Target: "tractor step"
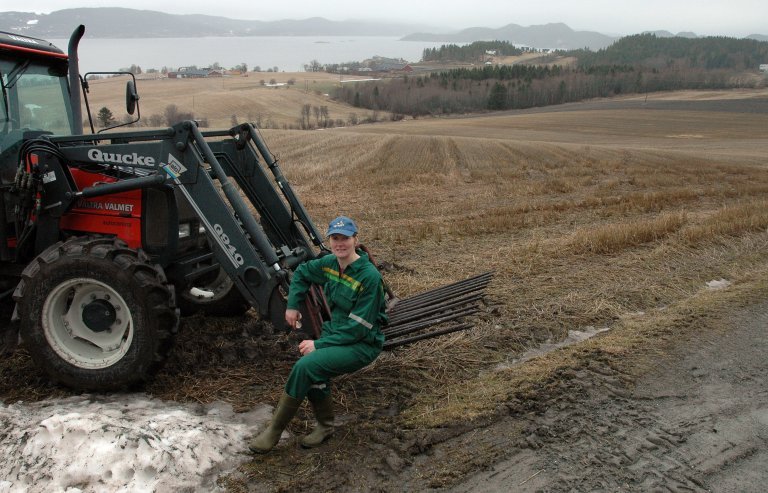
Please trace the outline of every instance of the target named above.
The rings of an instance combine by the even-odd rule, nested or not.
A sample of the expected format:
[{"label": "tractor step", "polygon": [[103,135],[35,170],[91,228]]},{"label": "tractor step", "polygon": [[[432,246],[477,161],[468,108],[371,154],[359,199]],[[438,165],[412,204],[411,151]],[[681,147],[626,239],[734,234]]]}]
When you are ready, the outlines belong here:
[{"label": "tractor step", "polygon": [[387,338],[383,349],[388,350],[408,344],[454,332],[471,328],[474,325],[464,320],[469,316],[476,313],[480,310],[486,287],[493,277],[493,272],[488,272],[460,281],[424,292],[402,300],[394,300],[388,311],[389,322],[382,331]]}]

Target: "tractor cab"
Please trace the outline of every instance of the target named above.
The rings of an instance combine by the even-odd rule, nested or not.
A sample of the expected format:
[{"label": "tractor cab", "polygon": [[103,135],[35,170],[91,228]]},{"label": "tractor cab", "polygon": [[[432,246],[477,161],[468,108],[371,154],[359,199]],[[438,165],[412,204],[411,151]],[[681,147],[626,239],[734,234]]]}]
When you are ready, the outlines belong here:
[{"label": "tractor cab", "polygon": [[68,70],[67,55],[47,41],[0,32],[0,81],[1,85],[0,120],[0,179],[4,185],[12,183],[16,172],[19,147],[24,141],[43,134],[71,135],[76,131],[68,84]]}]

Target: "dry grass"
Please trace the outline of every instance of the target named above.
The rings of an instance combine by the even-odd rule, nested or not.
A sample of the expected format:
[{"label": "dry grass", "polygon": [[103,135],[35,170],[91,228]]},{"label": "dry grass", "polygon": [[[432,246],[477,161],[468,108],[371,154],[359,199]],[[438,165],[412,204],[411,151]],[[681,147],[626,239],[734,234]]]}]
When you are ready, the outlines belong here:
[{"label": "dry grass", "polygon": [[[541,115],[519,115],[404,122],[312,133],[268,131],[266,136],[318,224],[342,212],[359,219],[365,243],[393,268],[385,275],[395,291],[404,296],[486,270],[497,271],[490,292],[495,308],[472,332],[414,346],[383,358],[368,370],[338,383],[343,393],[386,388],[387,379],[397,378],[399,388],[389,398],[420,395],[407,405],[410,425],[440,426],[465,419],[471,407],[479,414],[492,412],[500,392],[479,377],[493,365],[547,339],[559,340],[570,330],[593,326],[615,326],[629,315],[686,304],[711,279],[741,277],[768,258],[763,245],[768,240],[764,193],[768,190],[768,175],[762,164],[768,145],[761,136],[768,116],[724,113],[654,112],[652,121],[645,111],[620,112],[609,110]],[[708,138],[669,142],[692,126]],[[546,135],[547,142],[530,142],[528,135]],[[521,369],[524,378],[544,378]],[[366,400],[364,392],[351,401]],[[449,399],[452,405],[436,413]]]},{"label": "dry grass", "polygon": [[[371,437],[383,432],[399,436],[403,428],[442,430],[495,416],[501,402],[527,402],[547,393],[566,369],[600,358],[630,374],[650,364],[669,342],[706,326],[702,322],[724,307],[765,295],[764,273],[768,272],[768,220],[765,195],[768,190],[766,167],[768,114],[592,109],[548,114],[517,114],[388,123],[318,132],[264,130],[265,138],[318,226],[342,212],[358,219],[363,241],[388,268],[385,278],[396,293],[405,296],[492,269],[497,274],[489,289],[489,306],[472,331],[424,342],[386,354],[364,370],[335,380],[335,399],[343,415],[359,417],[325,454],[302,455],[287,446],[265,459],[257,458],[243,469],[247,476],[269,482],[277,471],[291,471],[280,483],[286,491],[311,481],[314,469],[347,470],[359,449],[366,455]],[[228,371],[210,371],[208,398],[231,399],[240,388],[242,404],[276,400],[291,361],[284,351],[248,365],[253,377],[240,381],[242,371],[234,369],[236,386],[219,376]],[[586,327],[612,327],[611,333],[511,368],[508,364],[526,350]],[[716,292],[705,290],[707,281],[724,278],[734,282],[734,289]],[[292,430],[301,434],[309,424],[299,419]],[[201,389],[192,389],[180,398],[188,399]],[[154,392],[163,396],[162,379]]]},{"label": "dry grass", "polygon": [[686,215],[682,213],[670,213],[647,219],[634,219],[625,223],[613,223],[596,226],[592,225],[580,228],[573,233],[565,243],[565,247],[577,254],[585,253],[606,254],[618,252],[647,243],[659,241],[680,229],[686,222]]},{"label": "dry grass", "polygon": [[[631,355],[664,350],[659,344],[691,329],[695,317],[708,317],[716,307],[748,301],[767,289],[761,280],[768,269],[768,174],[766,169],[768,114],[726,111],[674,111],[603,108],[596,102],[557,113],[515,113],[478,117],[407,121],[314,132],[263,130],[264,137],[319,228],[341,212],[359,220],[362,241],[387,265],[386,280],[402,297],[489,270],[497,272],[489,290],[490,306],[472,331],[421,343],[385,355],[367,369],[336,381],[336,399],[346,413],[390,427],[448,426],[492,415],[501,400],[534,394],[562,368],[597,355],[629,362]],[[226,399],[240,409],[275,400],[296,354],[290,341],[263,334],[257,322],[249,320],[243,337],[242,320],[191,320],[171,363],[149,390],[156,396],[186,400]],[[569,330],[612,326],[611,334],[502,372],[495,369],[544,341],[564,339]],[[278,455],[252,466],[251,474],[268,476],[283,456]],[[735,289],[712,293],[705,290],[707,281],[724,278],[735,282]],[[235,353],[231,362],[210,358],[211,346]],[[287,106],[271,110],[298,115],[298,101],[274,101]],[[290,456],[310,471],[313,456]],[[729,92],[722,97],[731,105],[742,101]],[[240,357],[243,347],[257,351],[257,356]],[[390,418],[382,410],[396,409]]]},{"label": "dry grass", "polygon": [[[765,280],[766,271],[764,267],[757,273],[745,274],[740,283],[728,291],[702,290],[676,304],[670,310],[659,310],[643,315],[628,315],[616,322],[612,331],[597,338],[538,357],[524,364],[481,373],[471,380],[461,381],[454,380],[438,392],[418,397],[415,404],[404,412],[403,421],[415,428],[446,426],[460,418],[469,421],[481,419],[496,412],[499,403],[515,402],[525,408],[525,401],[547,400],[548,386],[556,386],[560,375],[588,365],[592,362],[600,360],[619,368],[624,377],[631,379],[653,368],[655,360],[678,340],[696,337],[696,332],[717,327],[717,316],[731,306],[762,301],[768,293],[768,285]],[[632,365],[621,364],[628,360],[632,361]]]},{"label": "dry grass", "polygon": [[749,232],[765,231],[768,226],[768,201],[763,199],[726,206],[714,212],[708,217],[704,218],[702,222],[685,229],[683,233],[684,239],[690,243],[697,243],[704,240],[727,236],[737,236]]}]

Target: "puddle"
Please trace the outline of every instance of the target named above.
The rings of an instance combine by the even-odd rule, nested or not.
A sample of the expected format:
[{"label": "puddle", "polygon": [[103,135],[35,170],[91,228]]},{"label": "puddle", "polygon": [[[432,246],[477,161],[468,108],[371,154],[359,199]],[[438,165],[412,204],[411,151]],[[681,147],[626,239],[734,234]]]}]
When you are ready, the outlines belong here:
[{"label": "puddle", "polygon": [[529,349],[519,357],[500,364],[494,369],[497,371],[505,370],[555,350],[575,344],[591,338],[596,335],[610,330],[610,327],[596,328],[588,325],[583,331],[579,330],[569,330],[568,335],[565,339],[556,343],[548,341],[534,348]]}]

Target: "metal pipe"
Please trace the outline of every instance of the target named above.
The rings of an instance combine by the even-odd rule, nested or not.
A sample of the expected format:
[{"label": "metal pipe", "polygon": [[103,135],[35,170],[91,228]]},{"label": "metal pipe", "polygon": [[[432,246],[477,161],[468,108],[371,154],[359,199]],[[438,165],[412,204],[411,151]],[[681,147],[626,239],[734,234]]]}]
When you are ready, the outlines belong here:
[{"label": "metal pipe", "polygon": [[293,191],[290,184],[283,174],[275,158],[271,153],[262,138],[253,125],[247,124],[249,136],[264,159],[267,166],[272,173],[279,188],[290,205],[291,209],[297,216],[306,229],[312,242],[317,246],[321,246],[323,237],[317,229],[311,220],[308,213]]},{"label": "metal pipe", "polygon": [[70,100],[72,108],[74,124],[73,133],[79,135],[83,135],[81,88],[79,70],[78,45],[85,32],[85,25],[80,25],[73,31],[68,44],[68,72],[70,96]]},{"label": "metal pipe", "polygon": [[[389,313],[389,322],[382,330],[386,338],[384,349],[390,349],[460,330],[471,328],[473,324],[461,320],[480,311],[481,307],[478,302],[484,297],[484,291],[493,276],[493,272],[488,272],[424,292],[398,302]],[[461,322],[451,326],[440,328],[438,327],[449,322]],[[403,337],[411,334],[415,334],[408,337]],[[436,330],[431,329],[436,326]]]},{"label": "metal pipe", "polygon": [[392,313],[397,312],[401,313],[411,310],[415,307],[422,307],[437,302],[457,298],[467,294],[481,292],[487,287],[484,283],[480,285],[473,285],[454,288],[454,290],[450,291],[433,293],[429,296],[413,299],[409,298],[399,303],[392,309]]},{"label": "metal pipe", "polygon": [[393,308],[391,312],[392,315],[406,312],[438,302],[454,299],[473,293],[481,292],[485,289],[485,285],[478,286],[470,286],[450,292],[444,293],[437,293],[432,296],[417,300],[405,300],[407,303],[400,303]]},{"label": "metal pipe", "polygon": [[154,174],[148,176],[124,180],[112,183],[108,183],[85,188],[71,195],[75,198],[83,197],[88,198],[123,192],[133,190],[162,185],[167,181],[167,176],[163,174]]},{"label": "metal pipe", "polygon": [[403,305],[407,306],[409,304],[432,298],[457,291],[459,291],[473,287],[480,289],[489,283],[493,274],[491,271],[480,275],[430,290],[418,294],[398,301],[398,306]]},{"label": "metal pipe", "polygon": [[427,334],[422,334],[415,336],[390,342],[385,342],[383,349],[386,350],[390,350],[396,347],[427,339],[436,337],[461,330],[469,329],[473,326],[468,323],[464,323]]},{"label": "metal pipe", "polygon": [[461,318],[477,312],[478,308],[476,306],[458,311],[454,313],[411,323],[400,326],[390,327],[388,326],[382,331],[387,339],[392,339],[415,332],[443,323]]},{"label": "metal pipe", "polygon": [[441,303],[427,305],[422,307],[414,308],[401,314],[398,313],[397,316],[391,316],[389,321],[393,324],[398,323],[408,320],[415,319],[427,314],[449,309],[468,304],[483,298],[483,293],[475,293],[463,296],[459,298],[448,300]]}]

